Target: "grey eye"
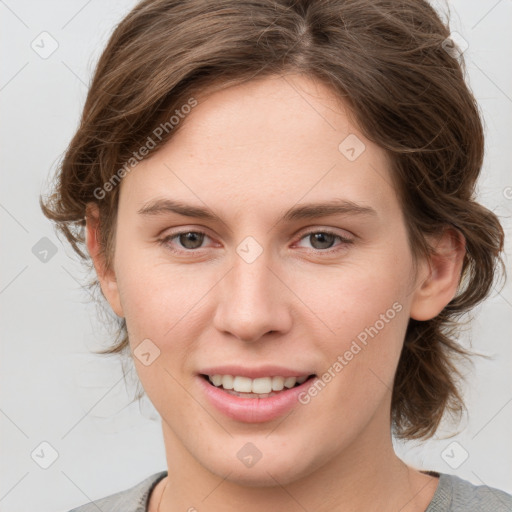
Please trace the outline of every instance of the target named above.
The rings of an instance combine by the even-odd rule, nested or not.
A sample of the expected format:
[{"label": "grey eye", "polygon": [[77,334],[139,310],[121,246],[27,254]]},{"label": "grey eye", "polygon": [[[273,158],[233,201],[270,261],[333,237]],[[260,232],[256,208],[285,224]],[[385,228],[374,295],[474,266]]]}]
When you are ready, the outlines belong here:
[{"label": "grey eye", "polygon": [[332,247],[334,242],[336,238],[340,238],[335,235],[328,233],[320,232],[312,233],[306,236],[310,237],[309,238],[312,245],[315,249],[327,249]]},{"label": "grey eye", "polygon": [[201,246],[204,239],[204,234],[196,232],[187,232],[178,235],[180,244],[187,249],[196,249]]}]

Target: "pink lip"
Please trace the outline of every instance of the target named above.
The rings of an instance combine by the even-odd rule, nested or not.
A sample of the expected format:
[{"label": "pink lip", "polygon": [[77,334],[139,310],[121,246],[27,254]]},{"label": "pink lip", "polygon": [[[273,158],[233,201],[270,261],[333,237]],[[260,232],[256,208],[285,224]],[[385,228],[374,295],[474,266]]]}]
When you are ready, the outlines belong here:
[{"label": "pink lip", "polygon": [[225,365],[224,366],[210,367],[203,369],[198,373],[211,376],[217,374],[224,375],[241,376],[248,377],[252,379],[263,377],[281,376],[284,377],[294,377],[308,376],[315,373],[311,371],[296,370],[274,365],[268,365],[255,368],[245,368],[241,366]]},{"label": "pink lip", "polygon": [[[198,374],[197,378],[202,391],[213,406],[228,417],[238,421],[249,423],[260,423],[270,421],[281,416],[298,404],[298,395],[306,390],[317,378],[310,378],[299,386],[282,391],[272,397],[264,398],[242,398],[229,394],[222,389],[216,387],[211,384],[203,377]],[[273,375],[291,376],[277,372]],[[233,375],[231,372],[217,373],[227,375],[228,374]],[[268,373],[268,367],[266,376],[272,375],[273,372]],[[240,373],[235,373],[235,375],[240,375]]]}]

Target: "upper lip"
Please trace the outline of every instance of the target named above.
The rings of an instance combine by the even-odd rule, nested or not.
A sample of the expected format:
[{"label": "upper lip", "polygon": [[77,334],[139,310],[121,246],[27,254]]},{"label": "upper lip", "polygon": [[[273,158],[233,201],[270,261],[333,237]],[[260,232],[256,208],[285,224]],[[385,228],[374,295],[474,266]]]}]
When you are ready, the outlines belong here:
[{"label": "upper lip", "polygon": [[272,365],[268,365],[251,368],[234,365],[224,365],[219,366],[204,368],[198,372],[201,374],[210,376],[215,375],[227,375],[248,377],[254,379],[256,378],[278,376],[287,377],[299,377],[312,375],[314,372],[282,367],[283,366]]}]

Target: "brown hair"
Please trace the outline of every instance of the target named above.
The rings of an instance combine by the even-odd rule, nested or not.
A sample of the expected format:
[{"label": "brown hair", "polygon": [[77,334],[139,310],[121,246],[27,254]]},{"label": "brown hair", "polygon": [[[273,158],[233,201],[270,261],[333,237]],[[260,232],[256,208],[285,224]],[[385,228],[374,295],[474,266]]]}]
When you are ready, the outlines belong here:
[{"label": "brown hair", "polygon": [[[394,382],[391,416],[395,435],[403,438],[432,437],[446,411],[459,415],[464,409],[457,382],[460,375],[454,363],[454,356],[470,354],[456,340],[459,317],[485,298],[492,287],[498,263],[505,272],[501,255],[504,233],[497,217],[475,201],[475,185],[482,165],[484,148],[483,128],[476,102],[464,80],[464,60],[445,51],[449,27],[425,0],[167,0],[142,0],[116,27],[98,63],[83,110],[80,126],[68,147],[57,175],[53,194],[40,204],[45,215],[54,222],[85,261],[83,228],[87,202],[97,202],[100,212],[99,240],[108,267],[112,262],[119,187],[106,187],[120,172],[155,132],[156,126],[168,127],[159,141],[160,148],[184,123],[170,126],[169,117],[193,99],[193,95],[267,76],[297,72],[320,80],[346,101],[363,135],[389,152],[394,180],[405,215],[409,240],[415,259],[432,251],[424,237],[448,226],[456,228],[465,238],[467,248],[458,293],[437,317],[424,322],[410,319]],[[119,337],[114,346],[98,353],[124,353],[129,347],[124,319],[119,319]]]}]

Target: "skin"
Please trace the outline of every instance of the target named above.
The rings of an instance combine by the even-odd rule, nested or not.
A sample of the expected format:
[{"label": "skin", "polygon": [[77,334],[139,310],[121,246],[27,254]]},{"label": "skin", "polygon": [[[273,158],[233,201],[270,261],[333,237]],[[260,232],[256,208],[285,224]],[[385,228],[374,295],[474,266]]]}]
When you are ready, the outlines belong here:
[{"label": "skin", "polygon": [[[126,320],[132,351],[148,337],[160,350],[160,356],[147,367],[134,357],[135,366],[144,389],[161,416],[169,474],[151,494],[150,511],[163,510],[253,511],[270,510],[304,511],[425,511],[435,491],[438,480],[404,464],[393,452],[390,430],[391,388],[409,317],[424,321],[437,315],[456,293],[464,251],[459,234],[447,230],[431,241],[439,253],[429,262],[421,259],[415,269],[400,204],[391,183],[391,171],[385,151],[362,136],[341,102],[326,86],[300,74],[260,79],[202,96],[175,136],[122,179],[113,267],[105,268],[96,238],[98,212],[93,202],[88,205],[87,244],[105,296],[115,313]],[[229,419],[212,407],[200,391],[195,374],[207,365],[231,363],[254,367],[266,364],[283,364],[321,375],[345,352],[359,333],[376,322],[396,302],[403,308],[307,405],[298,404],[287,417],[254,425]],[[308,202],[325,201],[340,197],[375,209],[376,215],[335,215],[289,222],[281,219],[286,209]],[[223,220],[218,222],[173,214],[145,216],[136,213],[147,202],[164,196],[210,209]],[[349,134],[355,134],[367,147],[355,161],[349,161],[337,148]],[[250,265],[236,253],[236,247],[249,235],[264,249]],[[180,230],[205,232],[206,236],[188,250],[177,237],[163,245],[157,241]],[[240,462],[236,453],[249,441],[261,451],[263,457],[250,469]],[[354,241],[351,245],[330,237],[322,246],[309,234],[328,230]],[[184,252],[178,256],[171,247]]]}]

